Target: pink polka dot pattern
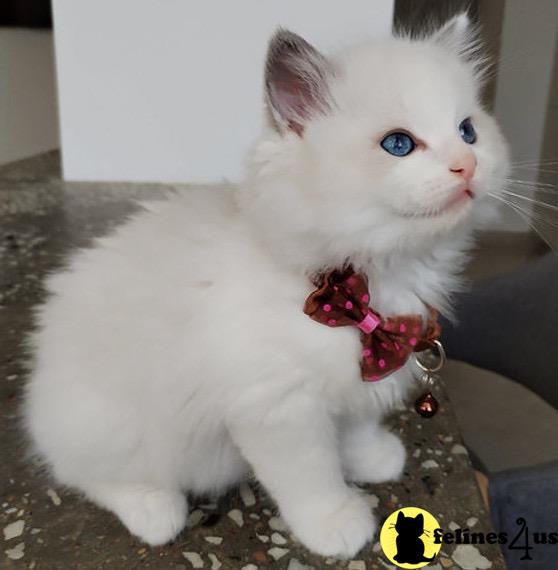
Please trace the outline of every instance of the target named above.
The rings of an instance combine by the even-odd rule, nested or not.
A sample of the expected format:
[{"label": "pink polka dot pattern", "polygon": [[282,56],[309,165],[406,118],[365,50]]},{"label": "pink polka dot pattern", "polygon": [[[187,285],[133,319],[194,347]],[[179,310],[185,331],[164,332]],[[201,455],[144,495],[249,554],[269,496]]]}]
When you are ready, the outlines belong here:
[{"label": "pink polka dot pattern", "polygon": [[317,289],[307,297],[303,311],[314,320],[331,327],[346,326],[356,327],[355,333],[359,334],[362,346],[361,355],[361,371],[363,380],[373,382],[379,381],[404,366],[413,351],[426,350],[439,335],[440,330],[436,320],[437,316],[434,310],[430,310],[429,317],[425,324],[420,315],[401,315],[390,317],[383,317],[369,306],[370,298],[367,276],[355,273],[353,267],[349,266],[341,270],[334,270],[318,276],[315,281]]}]

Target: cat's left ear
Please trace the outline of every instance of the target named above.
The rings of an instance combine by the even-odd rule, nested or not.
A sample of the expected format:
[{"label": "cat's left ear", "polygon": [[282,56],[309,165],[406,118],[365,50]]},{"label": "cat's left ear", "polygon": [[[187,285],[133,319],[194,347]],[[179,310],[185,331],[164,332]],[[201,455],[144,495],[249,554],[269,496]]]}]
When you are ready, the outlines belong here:
[{"label": "cat's left ear", "polygon": [[422,526],[424,522],[424,517],[422,513],[419,513],[419,514],[415,516],[415,521],[419,522]]},{"label": "cat's left ear", "polygon": [[449,20],[440,28],[432,34],[431,39],[433,42],[441,45],[453,51],[460,52],[466,47],[470,39],[471,31],[471,22],[468,14],[464,12],[455,16]]},{"label": "cat's left ear", "polygon": [[471,65],[477,78],[481,83],[484,79],[489,63],[483,52],[481,39],[478,26],[472,23],[466,12],[457,15],[452,18],[430,36],[430,40],[435,43],[456,54]]},{"label": "cat's left ear", "polygon": [[279,29],[272,38],[269,45],[265,70],[265,85],[267,105],[275,128],[280,132],[290,130],[302,136],[306,122],[314,115],[328,111],[331,103],[328,85],[333,72],[330,62],[312,46],[301,37],[287,30]]},{"label": "cat's left ear", "polygon": [[479,38],[477,26],[473,25],[467,13],[463,12],[453,17],[440,28],[432,34],[431,39],[434,42],[460,55],[466,55],[479,47]]}]

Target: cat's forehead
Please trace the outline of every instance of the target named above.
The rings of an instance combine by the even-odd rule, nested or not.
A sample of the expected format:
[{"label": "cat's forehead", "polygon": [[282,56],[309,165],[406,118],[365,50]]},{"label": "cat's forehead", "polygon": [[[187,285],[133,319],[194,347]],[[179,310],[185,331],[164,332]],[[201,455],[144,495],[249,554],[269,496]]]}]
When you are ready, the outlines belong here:
[{"label": "cat's forehead", "polygon": [[339,61],[340,73],[336,93],[340,103],[387,124],[402,121],[408,124],[393,125],[426,130],[434,123],[453,122],[461,115],[471,113],[477,105],[477,85],[472,68],[455,54],[427,42],[413,42],[406,40],[393,40],[360,47],[343,55]]}]

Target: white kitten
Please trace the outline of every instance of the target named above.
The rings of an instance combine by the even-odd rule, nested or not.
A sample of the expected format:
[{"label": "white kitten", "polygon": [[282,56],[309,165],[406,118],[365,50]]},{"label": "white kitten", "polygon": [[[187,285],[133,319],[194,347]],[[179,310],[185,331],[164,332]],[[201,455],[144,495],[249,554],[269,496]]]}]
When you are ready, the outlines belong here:
[{"label": "white kitten", "polygon": [[416,42],[402,38],[362,46],[328,60],[296,35],[280,30],[272,40],[265,74],[270,124],[252,151],[248,179],[239,193],[192,191],[137,216],[113,234],[75,256],[67,270],[48,280],[50,299],[40,312],[33,373],[26,398],[26,421],[37,447],[59,482],[83,491],[91,500],[117,514],[131,532],[154,546],[171,540],[186,524],[187,506],[184,493],[216,492],[238,483],[251,469],[276,501],[286,522],[308,548],[323,555],[352,556],[372,537],[377,526],[366,501],[346,484],[346,480],[377,482],[399,477],[406,457],[402,443],[379,424],[387,408],[404,397],[413,381],[409,366],[378,383],[363,383],[359,366],[361,348],[357,329],[324,327],[303,314],[303,303],[313,288],[308,274],[349,261],[369,276],[373,307],[382,314],[424,313],[426,304],[445,310],[473,227],[486,209],[486,193],[507,169],[507,148],[493,120],[480,108],[475,64],[468,61],[468,22],[460,15],[431,37]]}]

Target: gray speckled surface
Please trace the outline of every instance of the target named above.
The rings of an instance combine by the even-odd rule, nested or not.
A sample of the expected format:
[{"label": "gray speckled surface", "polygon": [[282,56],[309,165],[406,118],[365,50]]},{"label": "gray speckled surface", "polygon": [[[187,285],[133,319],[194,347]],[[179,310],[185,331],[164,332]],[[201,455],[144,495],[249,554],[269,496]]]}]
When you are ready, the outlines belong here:
[{"label": "gray speckled surface", "polygon": [[[215,570],[273,568],[295,570],[330,568],[347,568],[352,570],[393,568],[382,556],[375,542],[366,547],[353,562],[324,559],[309,553],[292,539],[277,517],[273,503],[257,485],[234,491],[214,504],[209,503],[192,506],[190,525],[171,545],[150,549],[129,535],[114,516],[82,500],[72,491],[57,488],[37,465],[25,458],[26,447],[18,416],[25,376],[23,339],[32,326],[32,308],[44,298],[42,280],[45,275],[63,264],[66,257],[74,248],[88,245],[93,237],[106,233],[134,210],[134,199],[159,198],[169,191],[169,186],[114,184],[65,184],[60,181],[56,153],[0,169],[0,409],[0,458],[0,525],[3,531],[0,567],[12,569],[121,569],[142,568],[186,570],[199,567]],[[410,454],[403,481],[366,488],[380,521],[401,506],[420,506],[431,512],[446,530],[453,523],[464,528],[477,518],[473,530],[490,532],[490,526],[443,387],[438,387],[441,411],[434,419],[424,420],[408,410],[392,418],[393,429],[401,435]],[[483,545],[477,547],[496,570],[505,568],[497,546]],[[442,555],[431,568],[460,568],[453,559],[454,546],[443,546]]]}]

